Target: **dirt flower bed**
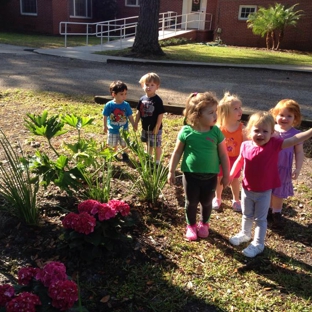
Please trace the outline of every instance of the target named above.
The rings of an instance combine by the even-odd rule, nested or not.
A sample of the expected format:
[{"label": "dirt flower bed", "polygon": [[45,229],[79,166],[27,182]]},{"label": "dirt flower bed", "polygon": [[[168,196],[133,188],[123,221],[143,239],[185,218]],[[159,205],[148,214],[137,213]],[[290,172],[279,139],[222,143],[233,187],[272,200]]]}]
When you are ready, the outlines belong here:
[{"label": "dirt flower bed", "polygon": [[[136,170],[130,165],[119,162],[114,163],[114,176],[112,180],[112,198],[125,200],[131,206],[131,213],[136,221],[135,227],[124,233],[130,240],[126,243],[122,243],[104,256],[89,263],[84,262],[67,249],[58,249],[61,245],[60,238],[63,230],[61,222],[66,210],[75,210],[79,201],[79,197],[71,197],[54,186],[40,190],[38,197],[39,208],[42,216],[38,227],[30,227],[0,211],[0,283],[16,282],[17,270],[23,266],[30,265],[41,267],[49,261],[60,261],[66,264],[69,275],[80,284],[82,302],[86,309],[92,312],[109,311],[283,311],[306,311],[311,304],[312,274],[312,180],[311,140],[303,145],[306,155],[299,179],[294,182],[295,196],[286,200],[283,212],[283,228],[277,231],[272,229],[269,222],[265,252],[254,259],[244,258],[241,253],[242,248],[229,245],[228,238],[240,229],[241,215],[231,210],[230,191],[226,189],[223,196],[224,200],[220,210],[212,214],[209,238],[190,243],[185,240],[184,194],[181,179],[181,172],[177,173],[177,182],[175,187],[166,186],[157,205],[152,205],[138,199],[137,193],[129,192],[133,184],[127,176]],[[30,142],[36,142],[44,147],[36,138],[31,139],[24,126],[23,118],[29,111],[29,107],[24,107],[18,99],[8,102],[1,99],[0,104],[0,111],[5,120],[1,128],[13,144],[19,142],[27,152],[34,151],[37,145]],[[168,162],[179,130],[182,124],[182,117],[166,114],[164,130],[164,163]],[[60,136],[55,144],[61,145],[64,140],[70,140],[70,137]],[[32,109],[33,113],[41,113],[43,108],[36,104]],[[0,197],[0,205],[4,204]]]}]

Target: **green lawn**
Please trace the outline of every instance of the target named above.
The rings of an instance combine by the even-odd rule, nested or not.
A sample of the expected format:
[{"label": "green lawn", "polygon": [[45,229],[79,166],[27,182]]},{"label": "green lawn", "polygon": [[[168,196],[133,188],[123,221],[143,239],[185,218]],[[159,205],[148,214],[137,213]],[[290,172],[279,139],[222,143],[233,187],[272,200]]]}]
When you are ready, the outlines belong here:
[{"label": "green lawn", "polygon": [[[265,64],[288,65],[312,66],[312,53],[308,52],[290,51],[274,51],[262,49],[228,46],[217,46],[195,43],[165,46],[162,48],[166,55],[162,57],[155,58],[153,59],[197,62],[220,63],[243,64]],[[0,43],[27,46],[35,48],[55,48],[64,47],[64,36],[58,36],[31,35],[0,32]],[[69,36],[67,46],[77,46],[86,45],[86,36]],[[123,49],[125,50],[103,51],[97,53],[108,55],[125,56],[129,55],[131,49]],[[90,45],[100,44],[100,38],[90,37],[89,42]],[[172,43],[175,40],[171,39]]]}]

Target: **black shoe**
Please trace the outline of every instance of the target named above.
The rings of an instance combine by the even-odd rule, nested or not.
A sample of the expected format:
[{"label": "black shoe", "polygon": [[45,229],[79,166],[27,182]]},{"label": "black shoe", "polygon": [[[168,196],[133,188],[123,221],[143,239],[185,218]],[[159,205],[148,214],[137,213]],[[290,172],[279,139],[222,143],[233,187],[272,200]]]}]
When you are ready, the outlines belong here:
[{"label": "black shoe", "polygon": [[127,153],[122,153],[122,161],[125,162],[129,162],[129,157]]},{"label": "black shoe", "polygon": [[269,208],[267,216],[267,221],[273,221],[273,219],[272,214],[273,216],[272,210],[273,209]]},{"label": "black shoe", "polygon": [[273,224],[272,225],[273,228],[278,229],[282,228],[282,216],[280,212],[276,212],[278,213],[272,213]]}]

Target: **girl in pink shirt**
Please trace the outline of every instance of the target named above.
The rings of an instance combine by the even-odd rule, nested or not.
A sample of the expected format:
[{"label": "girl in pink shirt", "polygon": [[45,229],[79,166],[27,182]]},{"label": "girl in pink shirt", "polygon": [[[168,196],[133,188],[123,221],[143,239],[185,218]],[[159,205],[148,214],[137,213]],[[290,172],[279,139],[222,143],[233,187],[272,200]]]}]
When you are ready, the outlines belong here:
[{"label": "girl in pink shirt", "polygon": [[298,144],[308,139],[312,136],[312,129],[297,134],[289,138],[284,139],[274,136],[274,131],[275,121],[272,115],[268,113],[254,113],[250,118],[246,128],[246,134],[250,140],[242,142],[240,153],[231,170],[230,175],[230,182],[234,180],[235,175],[243,168],[243,176],[241,196],[242,212],[242,224],[241,231],[230,239],[230,243],[237,246],[242,243],[250,241],[253,223],[255,222],[254,240],[242,252],[247,257],[254,257],[264,250],[264,243],[267,227],[267,216],[271,198],[272,189],[279,187],[281,184],[278,171],[278,157],[281,150]]}]

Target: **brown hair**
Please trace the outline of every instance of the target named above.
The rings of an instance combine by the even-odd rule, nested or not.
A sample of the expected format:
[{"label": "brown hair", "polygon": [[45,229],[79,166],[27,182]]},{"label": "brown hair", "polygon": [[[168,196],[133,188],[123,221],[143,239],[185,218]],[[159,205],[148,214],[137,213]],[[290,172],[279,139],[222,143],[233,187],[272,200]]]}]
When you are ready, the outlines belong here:
[{"label": "brown hair", "polygon": [[115,81],[110,84],[110,89],[109,87],[110,93],[111,95],[114,92],[116,94],[120,92],[122,92],[126,90],[127,90],[127,85],[121,81],[119,80],[117,81]]},{"label": "brown hair", "polygon": [[194,126],[198,118],[201,114],[204,109],[208,106],[218,105],[218,101],[214,93],[210,92],[207,92],[203,93],[191,93],[188,98],[187,100],[186,107],[183,112],[183,114],[185,117],[185,124],[187,124],[191,126]]},{"label": "brown hair", "polygon": [[277,115],[279,114],[281,110],[285,108],[289,110],[293,115],[294,113],[294,121],[293,126],[297,127],[300,125],[302,118],[302,117],[299,104],[295,101],[291,99],[283,99],[277,103],[275,107],[270,110],[275,120],[276,120]]},{"label": "brown hair", "polygon": [[153,82],[158,85],[160,85],[160,80],[159,76],[155,73],[148,73],[146,74],[140,78],[139,83],[142,85],[147,82],[148,83]]}]

